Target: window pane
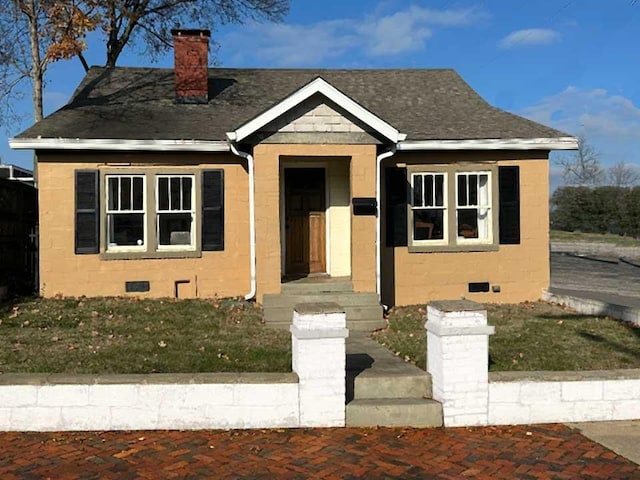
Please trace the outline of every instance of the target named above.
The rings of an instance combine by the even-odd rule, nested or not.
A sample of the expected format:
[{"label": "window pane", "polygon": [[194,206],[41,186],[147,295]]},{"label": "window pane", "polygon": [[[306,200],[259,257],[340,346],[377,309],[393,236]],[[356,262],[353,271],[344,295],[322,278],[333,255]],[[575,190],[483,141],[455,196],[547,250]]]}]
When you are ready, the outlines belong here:
[{"label": "window pane", "polygon": [[425,175],[424,178],[425,200],[425,206],[434,206],[434,193],[433,189],[434,177],[433,175]]},{"label": "window pane", "polygon": [[132,192],[131,191],[131,177],[121,177],[120,180],[120,189],[121,187],[120,196],[121,201],[120,206],[120,210],[130,210],[132,206],[131,203]]},{"label": "window pane", "polygon": [[134,177],[133,182],[133,210],[144,210],[143,201],[143,178],[139,177]]},{"label": "window pane", "polygon": [[164,177],[160,177],[158,180],[158,210],[169,210],[169,195],[168,178]]},{"label": "window pane", "polygon": [[423,175],[413,175],[413,206],[423,206],[423,193],[422,195],[423,189]]},{"label": "window pane", "polygon": [[468,201],[468,205],[478,205],[478,175],[472,174],[468,176],[469,195]]},{"label": "window pane", "polygon": [[190,213],[167,213],[167,214],[158,214],[159,240],[159,245],[191,245],[191,230],[192,218]]},{"label": "window pane", "polygon": [[170,180],[170,210],[181,210],[181,182],[179,177],[171,177]]},{"label": "window pane", "polygon": [[108,238],[109,246],[135,246],[144,244],[144,214],[109,214],[107,217],[109,227]]},{"label": "window pane", "polygon": [[458,227],[458,236],[466,238],[478,238],[478,209],[458,209],[457,213]]},{"label": "window pane", "polygon": [[444,206],[444,175],[436,175],[435,178],[435,206]]},{"label": "window pane", "polygon": [[467,188],[467,175],[457,175],[458,201],[458,206],[464,206],[468,205]]},{"label": "window pane", "polygon": [[192,177],[182,177],[182,191],[183,195],[182,210],[191,210],[192,182]]},{"label": "window pane", "polygon": [[479,205],[488,206],[489,204],[489,198],[488,194],[489,190],[488,185],[488,174],[480,174],[479,177]]},{"label": "window pane", "polygon": [[444,210],[440,209],[431,209],[429,210],[414,210],[413,215],[413,230],[414,240],[442,240],[444,237]]},{"label": "window pane", "polygon": [[108,178],[108,198],[109,196],[108,209],[111,210],[118,210],[119,201],[118,203],[119,193],[118,194],[119,178]]}]

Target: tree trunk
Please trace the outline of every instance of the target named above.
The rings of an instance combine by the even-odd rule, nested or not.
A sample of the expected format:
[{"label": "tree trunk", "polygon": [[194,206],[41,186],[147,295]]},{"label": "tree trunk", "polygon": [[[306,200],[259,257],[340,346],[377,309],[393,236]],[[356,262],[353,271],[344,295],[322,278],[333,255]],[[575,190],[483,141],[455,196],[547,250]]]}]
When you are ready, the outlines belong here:
[{"label": "tree trunk", "polygon": [[34,110],[34,117],[35,123],[43,119],[43,85],[44,67],[41,60],[40,53],[40,45],[38,31],[38,11],[37,0],[29,0],[28,4],[29,26],[29,34],[31,58],[32,63],[31,76],[33,84],[33,93],[32,91]]}]

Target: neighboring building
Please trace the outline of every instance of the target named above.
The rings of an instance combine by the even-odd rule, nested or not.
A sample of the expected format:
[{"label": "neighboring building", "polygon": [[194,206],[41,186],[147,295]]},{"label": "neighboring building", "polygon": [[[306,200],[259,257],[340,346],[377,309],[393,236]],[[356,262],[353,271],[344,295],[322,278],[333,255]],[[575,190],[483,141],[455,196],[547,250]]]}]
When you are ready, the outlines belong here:
[{"label": "neighboring building", "polygon": [[577,148],[576,138],[490,106],[452,70],[300,70],[207,68],[208,31],[175,31],[176,70],[149,68],[92,68],[65,106],[10,141],[13,148],[36,150],[39,162],[41,294],[104,296],[144,292],[153,297],[255,296],[261,302],[265,294],[279,293],[284,278],[319,274],[350,278],[355,292],[379,292],[385,305],[422,303],[428,300],[467,296],[485,302],[513,302],[538,299],[549,283],[548,234],[548,151]]},{"label": "neighboring building", "polygon": [[33,185],[33,175],[31,171],[12,165],[0,165],[0,289],[6,287],[13,293],[32,293],[36,287],[37,263],[37,192]]}]

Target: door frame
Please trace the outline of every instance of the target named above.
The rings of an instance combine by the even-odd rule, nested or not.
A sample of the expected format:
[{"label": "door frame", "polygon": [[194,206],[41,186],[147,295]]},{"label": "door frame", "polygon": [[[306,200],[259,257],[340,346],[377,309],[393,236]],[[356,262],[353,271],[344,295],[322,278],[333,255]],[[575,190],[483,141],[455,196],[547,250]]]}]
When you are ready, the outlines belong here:
[{"label": "door frame", "polygon": [[324,169],[325,187],[325,261],[326,271],[322,273],[329,275],[331,271],[331,266],[330,223],[330,198],[329,163],[325,161],[303,160],[293,161],[280,161],[279,172],[279,186],[280,190],[279,194],[280,212],[280,235],[281,257],[281,279],[286,273],[286,234],[285,225],[286,221],[285,212],[285,177],[284,173],[285,169],[294,168],[319,168]]}]

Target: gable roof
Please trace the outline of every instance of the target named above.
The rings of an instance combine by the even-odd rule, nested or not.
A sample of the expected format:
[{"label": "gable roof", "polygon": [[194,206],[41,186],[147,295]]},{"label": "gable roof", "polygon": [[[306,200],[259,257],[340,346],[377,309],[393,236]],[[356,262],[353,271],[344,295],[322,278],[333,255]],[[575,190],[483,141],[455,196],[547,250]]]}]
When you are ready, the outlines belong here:
[{"label": "gable roof", "polygon": [[493,107],[486,102],[453,70],[327,70],[305,69],[231,69],[215,68],[209,70],[209,103],[197,105],[179,104],[175,102],[173,69],[119,67],[114,69],[92,67],[75,92],[68,104],[18,135],[15,139],[93,139],[100,140],[117,139],[139,141],[153,140],[168,143],[187,141],[227,141],[227,132],[233,132],[264,114],[319,77],[364,109],[402,134],[407,134],[407,141],[507,139],[543,139],[567,137],[564,133]]}]

